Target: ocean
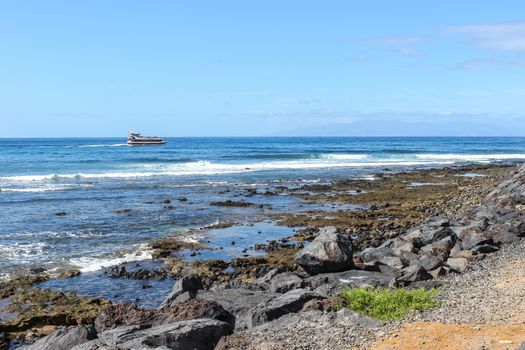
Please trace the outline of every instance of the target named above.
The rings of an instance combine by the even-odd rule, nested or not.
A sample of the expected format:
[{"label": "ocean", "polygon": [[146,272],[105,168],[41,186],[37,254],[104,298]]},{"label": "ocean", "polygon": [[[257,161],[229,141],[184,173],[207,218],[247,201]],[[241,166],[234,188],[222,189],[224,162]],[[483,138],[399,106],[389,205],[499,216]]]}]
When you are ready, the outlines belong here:
[{"label": "ocean", "polygon": [[[0,276],[7,277],[17,270],[38,267],[49,269],[72,267],[83,271],[78,284],[71,280],[49,282],[47,286],[126,300],[139,297],[131,292],[138,286],[118,280],[108,281],[100,276],[101,268],[123,262],[142,261],[147,265],[152,257],[147,244],[153,239],[170,234],[185,235],[187,239],[200,240],[204,235],[216,245],[226,245],[229,239],[242,237],[244,243],[219,252],[213,251],[197,258],[216,258],[227,259],[240,256],[243,249],[261,240],[290,235],[290,228],[280,227],[263,218],[268,211],[304,211],[304,204],[293,198],[285,197],[250,198],[251,202],[269,205],[270,210],[257,207],[239,208],[211,206],[210,202],[241,198],[244,191],[252,187],[264,192],[278,186],[296,186],[306,183],[322,183],[344,178],[371,178],[377,172],[434,167],[525,160],[525,138],[393,138],[353,137],[319,138],[278,138],[168,138],[168,144],[163,146],[127,147],[123,138],[19,139],[0,139]],[[235,222],[236,226],[226,229],[204,230],[208,226],[221,222]],[[157,282],[159,296],[171,287],[169,283]],[[153,300],[146,300],[143,305],[154,306]]]}]

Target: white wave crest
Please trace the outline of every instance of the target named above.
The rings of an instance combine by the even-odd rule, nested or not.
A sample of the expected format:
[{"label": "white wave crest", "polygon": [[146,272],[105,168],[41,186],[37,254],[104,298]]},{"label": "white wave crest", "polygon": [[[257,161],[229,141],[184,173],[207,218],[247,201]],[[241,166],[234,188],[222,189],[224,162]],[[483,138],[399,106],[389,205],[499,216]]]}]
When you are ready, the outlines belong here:
[{"label": "white wave crest", "polygon": [[274,170],[317,169],[371,167],[411,166],[428,165],[443,165],[455,163],[451,160],[421,161],[392,160],[361,162],[324,160],[310,161],[303,160],[301,161],[282,161],[255,163],[239,164],[230,164],[212,163],[207,161],[193,162],[170,165],[160,164],[156,171],[152,168],[148,168],[148,171],[129,171],[97,173],[58,174],[40,175],[26,175],[18,176],[0,177],[0,180],[17,181],[50,181],[91,179],[108,178],[139,178],[157,176],[181,176],[204,175],[230,174],[237,173]]},{"label": "white wave crest", "polygon": [[33,187],[4,187],[0,188],[0,192],[17,192],[38,193],[49,192],[62,191],[78,189],[82,189],[94,187],[94,185],[90,184],[80,184],[72,186],[64,185],[56,185],[48,184],[43,186]]},{"label": "white wave crest", "polygon": [[92,272],[108,267],[114,266],[123,263],[146,260],[151,260],[153,251],[149,249],[146,244],[142,244],[137,246],[132,252],[124,254],[120,256],[106,257],[84,257],[76,259],[72,259],[70,262],[78,268],[82,272]]},{"label": "white wave crest", "polygon": [[0,259],[6,261],[11,261],[22,262],[26,263],[41,260],[44,256],[44,252],[47,247],[46,243],[40,242],[18,242],[14,243],[8,243],[0,244]]},{"label": "white wave crest", "polygon": [[415,154],[418,159],[443,160],[466,161],[485,161],[498,160],[521,159],[525,159],[525,154]]},{"label": "white wave crest", "polygon": [[346,160],[350,160],[354,159],[355,160],[364,159],[368,158],[368,155],[364,154],[323,154],[322,153],[321,158],[334,159]]}]

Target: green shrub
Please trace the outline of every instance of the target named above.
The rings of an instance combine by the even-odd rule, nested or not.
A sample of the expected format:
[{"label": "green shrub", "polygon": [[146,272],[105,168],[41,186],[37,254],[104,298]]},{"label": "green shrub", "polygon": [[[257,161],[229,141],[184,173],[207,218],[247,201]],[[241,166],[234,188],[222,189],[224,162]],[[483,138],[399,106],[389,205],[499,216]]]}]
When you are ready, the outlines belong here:
[{"label": "green shrub", "polygon": [[436,298],[439,293],[438,289],[425,290],[423,289],[416,289],[410,290],[401,288],[397,289],[375,289],[355,288],[346,290],[342,294],[342,306],[350,309],[367,316],[381,320],[398,320],[407,316],[408,311],[417,310],[425,310],[437,307],[439,305]]}]

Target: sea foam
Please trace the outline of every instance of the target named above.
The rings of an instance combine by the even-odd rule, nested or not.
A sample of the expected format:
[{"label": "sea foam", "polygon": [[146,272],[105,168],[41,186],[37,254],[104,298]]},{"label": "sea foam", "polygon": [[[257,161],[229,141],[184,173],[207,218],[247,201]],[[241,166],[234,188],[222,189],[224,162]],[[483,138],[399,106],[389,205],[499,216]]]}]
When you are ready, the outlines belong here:
[{"label": "sea foam", "polygon": [[304,161],[288,161],[233,164],[214,163],[207,161],[202,161],[168,165],[159,163],[157,167],[148,164],[147,171],[111,171],[103,173],[50,174],[46,175],[27,175],[0,177],[0,181],[23,181],[27,182],[36,181],[48,181],[71,180],[108,178],[136,178],[158,176],[181,176],[204,175],[232,174],[237,173],[274,170],[297,170],[320,169],[342,168],[410,166],[433,165],[442,165],[451,164],[455,161],[449,160],[423,161],[419,160],[388,160],[363,162],[323,160],[311,161],[302,160]]},{"label": "sea foam", "polygon": [[118,265],[124,263],[137,261],[150,260],[154,257],[152,255],[153,251],[145,244],[139,244],[141,245],[136,245],[132,252],[126,253],[119,256],[103,257],[84,257],[73,259],[69,262],[77,267],[82,272],[92,272],[103,269],[103,268]]}]

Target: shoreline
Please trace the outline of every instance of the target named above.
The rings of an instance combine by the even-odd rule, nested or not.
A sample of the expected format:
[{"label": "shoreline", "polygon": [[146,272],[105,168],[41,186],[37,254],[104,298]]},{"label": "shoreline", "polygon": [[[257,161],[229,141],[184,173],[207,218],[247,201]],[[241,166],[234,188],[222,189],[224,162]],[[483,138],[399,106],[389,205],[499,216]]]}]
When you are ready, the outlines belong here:
[{"label": "shoreline", "polygon": [[[284,226],[303,227],[293,235],[271,243],[261,242],[259,249],[267,252],[264,256],[235,258],[228,262],[218,260],[188,263],[174,256],[184,250],[197,253],[206,250],[200,243],[182,244],[176,239],[170,241],[166,237],[159,239],[155,256],[163,256],[174,279],[197,275],[201,278],[205,288],[234,288],[245,287],[254,283],[263,276],[276,270],[270,278],[284,272],[298,272],[294,258],[295,254],[317,235],[320,227],[333,226],[351,236],[356,244],[356,252],[368,247],[377,247],[385,241],[396,237],[421,223],[429,216],[448,215],[453,220],[465,215],[464,208],[480,201],[490,184],[497,182],[515,165],[503,165],[474,165],[436,169],[419,170],[382,175],[376,181],[362,180],[346,180],[324,184],[306,184],[296,189],[283,189],[279,195],[294,196],[302,200],[319,204],[336,203],[348,203],[368,206],[366,210],[346,211],[334,211],[312,210],[302,214],[282,213],[278,214],[272,213],[269,218]],[[254,195],[260,195],[248,191],[241,202],[249,202]],[[457,176],[477,172],[489,176]],[[116,278],[134,278],[124,274]],[[449,195],[452,190],[456,191],[453,196]],[[155,242],[151,245],[155,250]]]}]

